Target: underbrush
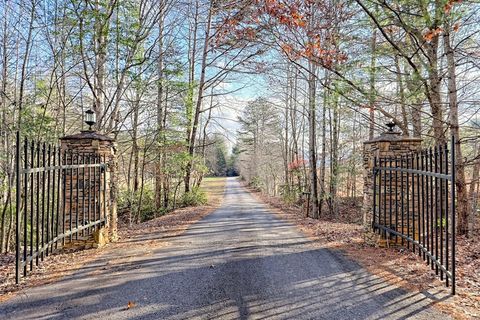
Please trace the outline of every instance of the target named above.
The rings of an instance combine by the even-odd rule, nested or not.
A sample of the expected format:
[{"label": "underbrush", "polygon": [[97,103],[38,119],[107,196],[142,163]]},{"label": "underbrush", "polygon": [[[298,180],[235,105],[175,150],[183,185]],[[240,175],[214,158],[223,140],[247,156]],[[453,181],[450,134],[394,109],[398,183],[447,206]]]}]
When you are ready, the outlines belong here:
[{"label": "underbrush", "polygon": [[207,196],[205,192],[198,187],[193,187],[191,191],[188,192],[183,194],[180,202],[183,207],[192,206],[198,206],[207,204]]},{"label": "underbrush", "polygon": [[133,192],[125,189],[120,191],[118,198],[118,216],[121,222],[126,224],[135,223],[139,223],[159,217],[180,207],[200,206],[207,204],[207,195],[200,187],[193,187],[190,192],[184,193],[176,196],[178,200],[173,199],[174,195],[173,192],[170,198],[172,205],[166,208],[157,209],[155,201],[155,191],[153,186],[145,185],[142,193],[142,191]]},{"label": "underbrush", "polygon": [[300,204],[301,202],[301,198],[299,195],[301,194],[300,189],[299,187],[295,186],[290,186],[282,185],[280,188],[280,193],[282,201],[286,203],[288,205]]},{"label": "underbrush", "polygon": [[[332,212],[328,199],[321,201],[322,207],[320,218],[321,220],[325,220],[346,223],[361,225],[363,220],[362,210],[362,197],[338,197],[336,204],[338,208],[337,214]],[[283,188],[280,191],[280,196],[267,195],[259,190],[254,188],[249,185],[250,188],[257,192],[261,193],[263,200],[276,207],[294,212],[302,216],[306,216],[307,204],[307,197],[300,194],[298,190],[294,188],[289,189]]]},{"label": "underbrush", "polygon": [[256,176],[253,176],[249,183],[249,187],[253,188],[256,191],[262,191],[262,182],[260,178]]},{"label": "underbrush", "polygon": [[132,192],[128,190],[121,190],[118,199],[118,215],[120,220],[127,223],[139,223],[153,218],[164,213],[155,211],[155,196],[153,187],[144,187],[143,191]]}]

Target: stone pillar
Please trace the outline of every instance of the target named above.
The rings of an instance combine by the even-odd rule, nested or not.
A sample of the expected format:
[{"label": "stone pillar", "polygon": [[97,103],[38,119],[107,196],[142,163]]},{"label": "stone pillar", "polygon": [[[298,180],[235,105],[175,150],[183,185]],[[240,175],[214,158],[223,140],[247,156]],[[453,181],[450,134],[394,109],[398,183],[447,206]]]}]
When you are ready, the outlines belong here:
[{"label": "stone pillar", "polygon": [[[422,139],[413,137],[403,136],[398,132],[391,131],[387,131],[372,140],[364,142],[363,155],[364,170],[363,174],[364,178],[363,199],[363,205],[362,209],[363,213],[363,223],[366,231],[370,231],[372,226],[373,218],[373,177],[374,157],[393,157],[408,154],[414,151],[418,151],[421,147]],[[400,186],[392,186],[392,189],[399,190]]]},{"label": "stone pillar", "polygon": [[[106,229],[109,238],[105,240],[117,241],[117,219],[116,190],[116,179],[115,175],[117,167],[116,156],[116,148],[114,139],[104,135],[91,131],[82,131],[81,133],[67,136],[60,139],[62,152],[67,152],[66,160],[68,165],[68,153],[74,154],[98,156],[107,163],[107,171],[105,177],[106,181],[101,180],[102,186],[93,185],[93,188],[102,188],[105,186],[106,199],[101,198],[101,202],[106,201],[106,206],[101,205],[100,208],[107,218]],[[72,195],[83,194],[87,188],[92,188],[88,182],[84,187],[83,182],[85,179],[81,172],[71,178],[74,180],[79,179],[80,183],[72,183]],[[71,203],[68,195],[65,200],[65,205],[68,216],[69,208],[76,205],[76,199]],[[80,205],[76,209],[81,211],[81,216],[86,215],[85,211],[87,206]],[[65,190],[67,195],[70,191],[70,185]],[[69,184],[72,179],[67,178],[65,183]],[[84,159],[80,156],[81,161]],[[66,173],[68,176],[68,169]]]}]

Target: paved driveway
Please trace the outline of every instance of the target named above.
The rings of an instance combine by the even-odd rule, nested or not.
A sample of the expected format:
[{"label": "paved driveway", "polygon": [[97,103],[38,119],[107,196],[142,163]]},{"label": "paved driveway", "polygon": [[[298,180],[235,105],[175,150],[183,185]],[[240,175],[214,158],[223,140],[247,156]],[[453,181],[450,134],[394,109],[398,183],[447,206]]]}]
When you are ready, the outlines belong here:
[{"label": "paved driveway", "polygon": [[[445,319],[446,317],[430,308],[431,298],[427,294],[409,293],[393,285],[389,285],[337,252],[314,245],[291,225],[278,219],[241,187],[237,180],[229,177],[223,207],[193,225],[183,235],[170,239],[168,246],[132,256],[119,266],[112,268],[104,268],[108,257],[87,266],[72,277],[55,283],[31,289],[0,305],[0,319],[408,319]],[[128,301],[134,302],[135,306],[127,310]]]}]

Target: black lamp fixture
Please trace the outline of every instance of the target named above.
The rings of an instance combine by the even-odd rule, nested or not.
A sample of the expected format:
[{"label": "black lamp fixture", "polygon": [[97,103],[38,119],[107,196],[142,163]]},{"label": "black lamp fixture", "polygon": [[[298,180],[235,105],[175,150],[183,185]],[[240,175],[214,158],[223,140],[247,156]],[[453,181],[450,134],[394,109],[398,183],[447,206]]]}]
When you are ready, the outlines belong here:
[{"label": "black lamp fixture", "polygon": [[394,128],[396,125],[393,119],[390,119],[388,123],[386,123],[386,125],[388,128],[388,132],[392,133],[394,132]]},{"label": "black lamp fixture", "polygon": [[85,122],[89,127],[89,131],[93,131],[92,128],[96,123],[96,116],[95,112],[91,109],[90,109],[86,111],[85,112]]}]

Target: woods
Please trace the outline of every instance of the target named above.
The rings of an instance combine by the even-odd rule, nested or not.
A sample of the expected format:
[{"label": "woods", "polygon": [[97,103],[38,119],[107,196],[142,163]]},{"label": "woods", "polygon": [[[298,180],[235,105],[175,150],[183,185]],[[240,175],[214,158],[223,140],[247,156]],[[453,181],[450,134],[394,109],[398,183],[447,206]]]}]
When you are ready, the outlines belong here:
[{"label": "woods", "polygon": [[[457,1],[424,2],[404,1],[400,3],[385,1],[367,1],[343,2],[315,1],[299,2],[266,1],[263,7],[251,6],[254,18],[233,24],[236,29],[248,29],[251,24],[260,25],[269,39],[276,44],[276,55],[279,65],[271,77],[276,79],[269,85],[275,90],[281,82],[281,94],[276,94],[274,103],[280,109],[291,110],[290,99],[297,105],[293,116],[301,118],[289,124],[289,112],[278,110],[277,114],[286,128],[276,139],[285,141],[284,157],[289,160],[284,162],[283,189],[290,189],[294,184],[289,174],[296,171],[288,167],[303,163],[303,185],[299,188],[312,194],[312,217],[316,218],[326,210],[331,217],[337,214],[337,197],[355,195],[361,166],[359,155],[363,142],[386,130],[384,124],[391,119],[403,134],[423,138],[425,146],[445,144],[449,135],[453,135],[459,146],[456,150],[456,181],[458,222],[457,229],[460,234],[467,234],[477,213],[470,202],[466,187],[476,188],[478,181],[474,177],[476,169],[472,165],[479,156],[474,152],[477,136],[477,112],[473,106],[477,96],[475,57],[478,6],[473,3],[461,3]],[[264,179],[265,189],[269,189],[270,178]],[[295,76],[294,85],[289,78],[293,68]],[[300,128],[301,140],[300,145],[295,131]]]},{"label": "woods", "polygon": [[238,0],[234,1],[184,0],[46,0],[10,1],[2,0],[0,4],[1,75],[0,120],[0,252],[13,250],[15,211],[15,134],[18,129],[24,137],[55,143],[60,137],[86,129],[83,119],[86,110],[93,109],[97,118],[95,129],[116,139],[118,159],[119,215],[129,225],[162,215],[180,206],[195,204],[203,199],[199,186],[205,176],[239,175],[254,187],[291,203],[299,203],[302,193],[311,193],[311,217],[339,217],[341,199],[354,199],[362,196],[362,143],[386,130],[384,124],[392,119],[403,135],[423,138],[423,147],[446,143],[452,134],[457,142],[456,154],[457,228],[460,235],[479,229],[476,224],[480,165],[478,98],[480,5],[476,2],[451,0],[427,1],[325,0]]}]

